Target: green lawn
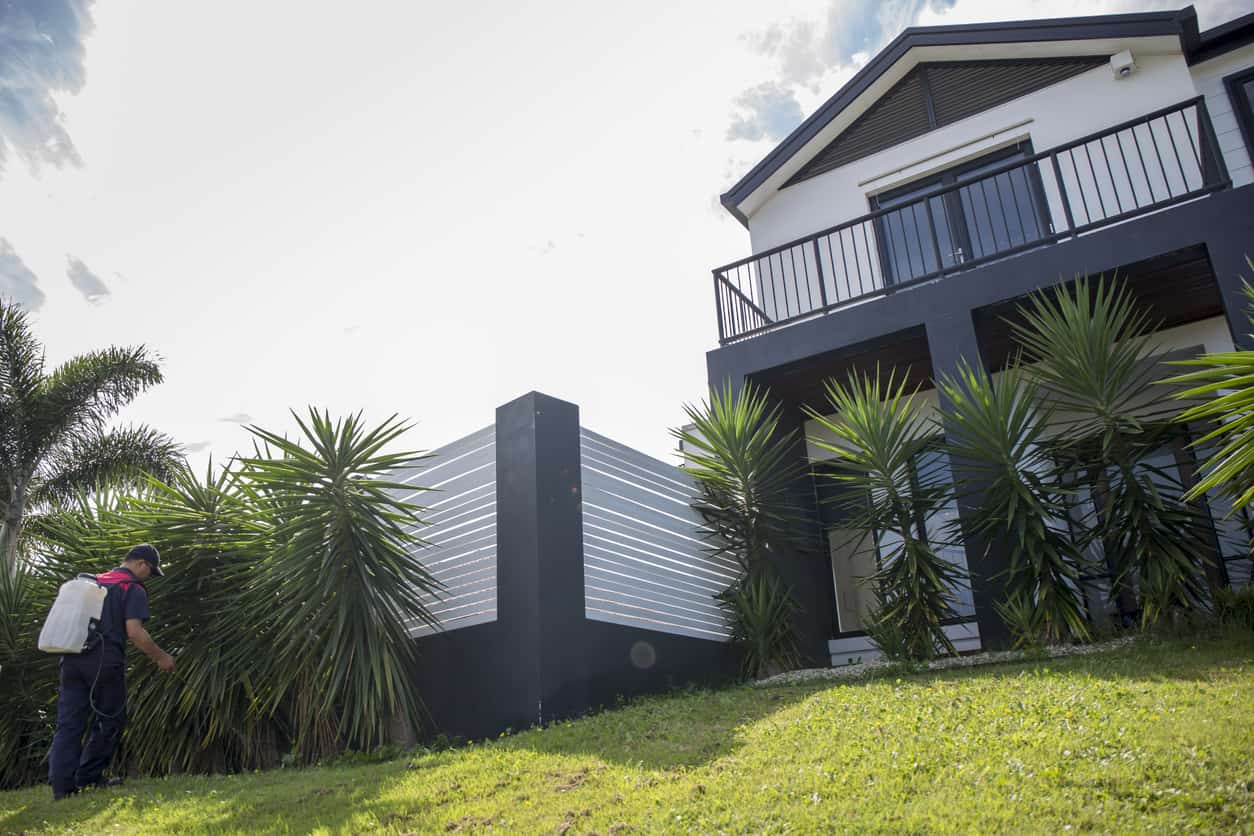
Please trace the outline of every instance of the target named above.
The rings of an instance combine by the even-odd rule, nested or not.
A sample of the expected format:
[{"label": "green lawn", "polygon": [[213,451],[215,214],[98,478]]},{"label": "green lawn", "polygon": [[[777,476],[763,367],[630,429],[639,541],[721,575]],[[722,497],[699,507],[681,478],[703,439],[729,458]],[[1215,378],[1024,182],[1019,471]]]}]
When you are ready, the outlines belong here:
[{"label": "green lawn", "polygon": [[470,832],[729,832],[847,830],[1015,832],[1071,829],[1238,832],[1254,828],[1254,637],[1143,642],[1104,654],[851,683],[727,689],[646,700],[620,710],[474,747],[380,764],[277,771],[251,775],[145,781],[52,804],[47,787],[0,794],[0,832]]}]

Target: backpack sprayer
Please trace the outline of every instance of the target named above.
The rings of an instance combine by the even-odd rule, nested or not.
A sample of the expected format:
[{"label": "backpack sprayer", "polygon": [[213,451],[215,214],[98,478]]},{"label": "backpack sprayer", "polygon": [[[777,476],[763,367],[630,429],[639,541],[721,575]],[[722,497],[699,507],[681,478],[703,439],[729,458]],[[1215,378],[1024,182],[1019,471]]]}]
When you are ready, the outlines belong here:
[{"label": "backpack sprayer", "polygon": [[113,714],[105,714],[98,709],[94,701],[94,694],[103,668],[104,654],[104,639],[97,633],[109,587],[90,574],[83,573],[61,585],[40,633],[38,641],[38,650],[53,654],[83,654],[98,645],[101,659],[88,696],[90,707],[97,715],[111,719],[125,710],[125,706]]},{"label": "backpack sprayer", "polygon": [[44,652],[55,654],[80,654],[88,650],[89,642],[96,634],[108,589],[90,574],[81,574],[61,585],[40,633],[37,648]]}]

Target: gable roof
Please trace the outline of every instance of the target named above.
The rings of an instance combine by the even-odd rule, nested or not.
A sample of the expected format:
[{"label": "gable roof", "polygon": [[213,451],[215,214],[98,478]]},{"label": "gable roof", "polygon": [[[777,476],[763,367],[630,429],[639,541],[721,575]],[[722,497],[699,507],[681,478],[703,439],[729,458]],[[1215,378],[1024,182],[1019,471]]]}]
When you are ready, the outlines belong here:
[{"label": "gable roof", "polygon": [[917,64],[787,180],[782,187],[790,186],[1032,92],[1108,63],[1108,55],[964,61],[924,62]]},{"label": "gable roof", "polygon": [[881,51],[719,199],[724,207],[746,227],[748,219],[739,207],[838,116],[912,50],[921,47],[969,46],[995,44],[1174,36],[1179,38],[1190,64],[1249,42],[1254,34],[1254,13],[1203,33],[1198,32],[1196,15],[1192,5],[1177,11],[1155,12],[1008,22],[907,28]]}]

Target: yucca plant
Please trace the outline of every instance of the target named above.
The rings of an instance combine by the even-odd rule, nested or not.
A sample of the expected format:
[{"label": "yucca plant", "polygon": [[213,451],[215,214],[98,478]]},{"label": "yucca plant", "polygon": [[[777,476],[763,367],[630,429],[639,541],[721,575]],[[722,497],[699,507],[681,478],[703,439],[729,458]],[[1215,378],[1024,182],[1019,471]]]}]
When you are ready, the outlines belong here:
[{"label": "yucca plant", "polygon": [[737,580],[718,597],[728,613],[734,641],[741,649],[746,675],[757,676],[769,669],[793,667],[799,664],[794,619],[800,611],[785,584],[768,565],[773,550],[784,544],[804,551],[807,545],[797,533],[809,528],[788,497],[789,486],[804,473],[805,460],[798,454],[798,434],[780,428],[780,408],[771,404],[768,393],[747,382],[738,392],[729,383],[712,392],[708,402],[684,407],[693,428],[671,431],[683,446],[684,468],[693,477],[700,491],[693,505],[701,516],[708,552],[732,558],[740,568]]},{"label": "yucca plant", "polygon": [[[941,468],[919,469],[915,463],[934,442],[933,428],[904,380],[891,373],[885,382],[878,375],[851,375],[844,384],[829,380],[825,389],[834,415],[830,418],[812,409],[809,414],[836,439],[832,441],[816,439],[812,442],[833,455],[832,468],[824,473],[844,486],[841,504],[848,517],[847,527],[866,531],[881,539],[880,569],[871,579],[880,602],[878,618],[891,620],[904,635],[910,658],[927,659],[939,652],[955,654],[955,648],[943,629],[943,622],[957,615],[953,607],[954,590],[965,582],[961,572],[939,554],[940,544],[921,535],[920,522],[934,517],[952,497],[952,483]],[[896,544],[883,549],[885,540],[896,540]]]},{"label": "yucca plant", "polygon": [[[164,482],[153,478],[136,494],[103,502],[96,493],[40,518],[32,528],[41,556],[31,563],[60,578],[110,565],[135,541],[158,543],[169,568],[165,577],[150,584],[153,633],[179,658],[177,674],[165,678],[141,662],[130,677],[129,724],[123,750],[127,764],[143,773],[232,771],[276,765],[286,752],[299,762],[313,762],[348,748],[366,750],[387,742],[388,726],[398,717],[417,729],[424,717],[415,683],[416,647],[408,632],[413,625],[435,623],[422,602],[425,593],[438,593],[439,585],[421,564],[421,508],[398,498],[423,489],[394,481],[397,474],[421,464],[421,454],[386,452],[408,428],[394,417],[373,428],[354,415],[338,421],[313,410],[296,420],[301,434],[293,440],[253,427],[260,444],[253,456],[216,471],[211,464],[202,479],[183,469]],[[36,607],[40,618],[52,600],[44,591]]]},{"label": "yucca plant", "polygon": [[262,710],[289,710],[299,758],[314,761],[343,745],[364,750],[385,743],[394,715],[416,729],[423,719],[415,679],[418,652],[409,631],[415,625],[439,626],[420,598],[421,593],[437,593],[441,587],[419,560],[421,507],[398,498],[416,488],[393,480],[397,473],[420,465],[425,457],[415,452],[383,452],[410,427],[395,416],[371,429],[356,415],[333,421],[328,414],[310,410],[306,418],[295,415],[302,437],[295,441],[255,427],[252,431],[273,453],[240,460],[241,486],[271,522],[266,549],[243,598],[267,651],[259,667]]},{"label": "yucca plant", "polygon": [[709,401],[684,407],[693,429],[675,429],[672,434],[684,447],[682,467],[696,480],[702,492],[696,507],[707,525],[707,542],[712,553],[733,558],[745,574],[765,558],[773,544],[797,545],[796,532],[801,516],[789,498],[789,487],[804,473],[805,461],[798,453],[798,433],[780,428],[780,407],[772,404],[768,392],[748,382],[736,392],[727,381],[721,389],[712,391]]},{"label": "yucca plant", "polygon": [[970,531],[989,541],[1004,539],[1010,547],[1008,586],[1011,600],[1005,603],[1003,613],[1019,645],[1056,644],[1070,639],[1087,640],[1090,634],[1084,618],[1080,589],[1080,570],[1088,562],[1062,523],[1068,515],[1068,495],[1057,460],[1051,454],[1047,434],[1054,412],[1040,400],[1036,384],[1014,366],[992,379],[982,370],[962,362],[953,376],[944,375],[938,384],[944,395],[945,447],[951,457],[963,460],[968,473],[983,484],[984,501],[972,509],[966,521]]},{"label": "yucca plant", "polygon": [[[1218,445],[1218,450],[1204,463],[1202,478],[1187,492],[1186,499],[1199,499],[1212,490],[1224,491],[1232,497],[1234,510],[1254,504],[1254,350],[1207,354],[1192,360],[1177,361],[1177,365],[1197,367],[1195,371],[1167,379],[1166,383],[1189,387],[1175,397],[1198,402],[1180,414],[1177,420],[1185,423],[1204,422],[1212,428],[1196,441],[1194,445]],[[1254,327],[1254,287],[1246,284],[1243,291],[1251,304],[1249,311],[1250,322]],[[1254,263],[1247,258],[1253,272]]]},{"label": "yucca plant", "polygon": [[770,563],[762,562],[721,594],[718,599],[731,615],[732,642],[742,649],[741,672],[745,678],[759,679],[801,666],[802,660],[793,620],[800,609],[776,570]]},{"label": "yucca plant", "polygon": [[1063,286],[1036,294],[1019,310],[1025,321],[1011,324],[1015,339],[1023,349],[1027,372],[1058,417],[1059,434],[1055,446],[1068,470],[1094,474],[1088,484],[1098,501],[1099,516],[1090,528],[1090,535],[1101,542],[1113,570],[1113,596],[1130,596],[1134,589],[1139,592],[1142,624],[1149,624],[1167,613],[1192,609],[1206,594],[1198,576],[1204,551],[1202,519],[1183,499],[1183,490],[1174,474],[1151,465],[1149,459],[1169,438],[1165,422],[1142,417],[1146,406],[1154,400],[1151,387],[1158,374],[1156,358],[1160,351],[1147,338],[1152,324],[1118,282],[1080,278],[1073,293]]}]

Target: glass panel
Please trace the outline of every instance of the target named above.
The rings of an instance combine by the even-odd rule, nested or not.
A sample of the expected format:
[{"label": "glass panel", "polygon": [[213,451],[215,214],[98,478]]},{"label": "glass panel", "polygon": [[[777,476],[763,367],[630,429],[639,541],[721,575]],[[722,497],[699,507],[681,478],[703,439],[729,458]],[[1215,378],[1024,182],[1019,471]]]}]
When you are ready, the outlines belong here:
[{"label": "glass panel", "polygon": [[[976,180],[959,189],[958,195],[967,229],[971,248],[970,258],[979,259],[1034,242],[1044,237],[1048,227],[1042,216],[1033,186],[1030,165]],[[1004,165],[1008,161],[1003,159],[964,175],[964,179],[979,172]]]},{"label": "glass panel", "polygon": [[902,207],[881,217],[878,222],[881,237],[884,242],[886,260],[892,283],[900,284],[938,271],[937,252],[941,253],[941,263],[946,268],[953,267],[961,258],[957,256],[943,198],[934,196],[925,200],[919,199],[925,194],[936,191],[938,186],[934,184],[905,192],[877,201],[880,208]]},{"label": "glass panel", "polygon": [[[953,588],[953,605],[959,616],[970,617],[976,614],[970,585],[966,555],[958,525],[959,516],[957,502],[952,499],[925,520],[924,528],[928,541],[936,547],[938,555],[958,568],[964,578],[964,583]],[[928,450],[919,455],[917,462],[919,483],[923,486],[952,482],[952,472],[948,456],[941,450]]]},{"label": "glass panel", "polygon": [[1254,558],[1237,558],[1226,561],[1226,568],[1230,586],[1234,589],[1240,589],[1250,584],[1254,573]]},{"label": "glass panel", "polygon": [[874,590],[868,580],[877,571],[876,554],[872,538],[864,531],[838,528],[828,532],[832,562],[833,579],[835,587],[839,632],[861,631],[865,629],[865,618],[875,605]]}]

